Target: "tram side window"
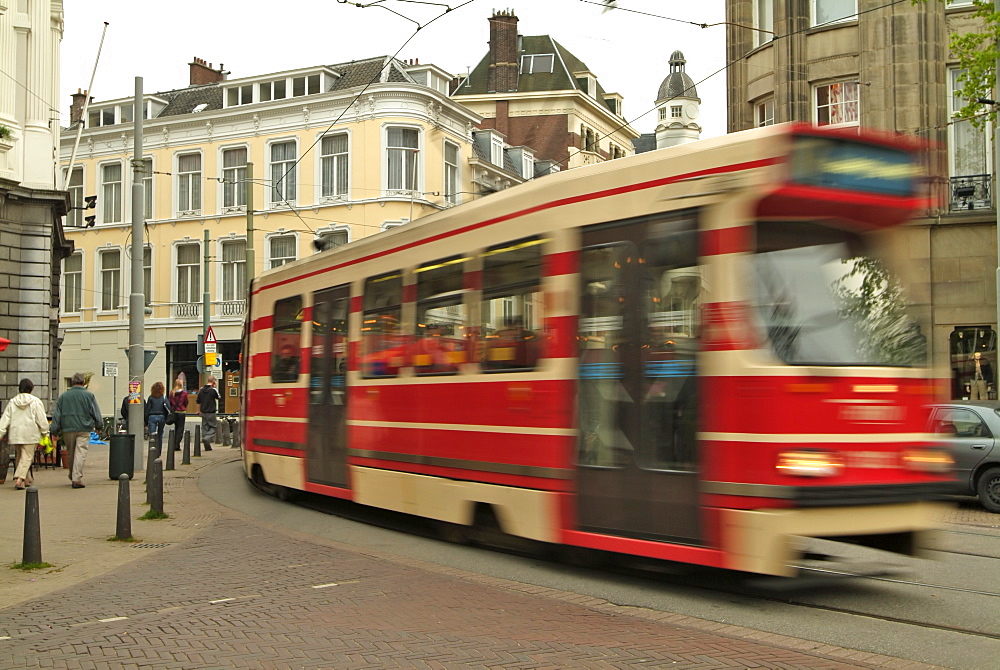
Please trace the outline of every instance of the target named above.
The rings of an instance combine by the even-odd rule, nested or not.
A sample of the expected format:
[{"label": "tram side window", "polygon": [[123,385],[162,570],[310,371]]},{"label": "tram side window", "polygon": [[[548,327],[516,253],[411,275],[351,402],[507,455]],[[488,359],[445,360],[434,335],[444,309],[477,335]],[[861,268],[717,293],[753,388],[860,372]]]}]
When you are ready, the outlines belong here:
[{"label": "tram side window", "polygon": [[483,253],[482,322],[482,366],[485,371],[518,371],[531,370],[536,367],[540,353],[540,336],[544,315],[541,288],[542,239],[530,238],[490,248]]},{"label": "tram side window", "polygon": [[464,301],[464,280],[463,269],[466,258],[451,258],[425,264],[416,270],[417,286],[416,339],[413,346],[411,362],[416,374],[445,374],[458,372],[460,364],[466,362],[467,342],[467,316]]},{"label": "tram side window", "polygon": [[301,343],[302,300],[299,295],[291,298],[276,301],[274,308],[274,314],[271,353],[272,357],[271,374],[271,381],[278,383],[288,383],[297,381],[300,369]]},{"label": "tram side window", "polygon": [[642,246],[641,278],[644,333],[642,353],[643,385],[643,425],[641,446],[637,459],[644,468],[689,471],[697,470],[697,384],[696,367],[701,307],[708,299],[708,289],[703,268],[698,265],[698,241],[695,214],[682,214],[652,226]]},{"label": "tram side window", "polygon": [[399,271],[367,279],[365,283],[363,302],[363,314],[361,334],[361,355],[360,368],[363,376],[368,378],[395,377],[405,362],[407,342],[401,328],[402,284],[402,273]]}]

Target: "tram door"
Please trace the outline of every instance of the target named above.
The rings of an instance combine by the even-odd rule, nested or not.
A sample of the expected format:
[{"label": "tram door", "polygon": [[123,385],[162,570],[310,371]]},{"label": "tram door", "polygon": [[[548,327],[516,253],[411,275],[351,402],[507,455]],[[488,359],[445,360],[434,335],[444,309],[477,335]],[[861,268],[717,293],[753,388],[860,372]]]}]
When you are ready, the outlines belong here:
[{"label": "tram door", "polygon": [[307,447],[307,477],[310,482],[341,487],[347,487],[346,446],[347,396],[346,389],[347,367],[347,320],[350,296],[349,286],[345,285],[316,292],[313,296],[309,399],[309,433]]},{"label": "tram door", "polygon": [[578,519],[581,529],[628,537],[671,540],[696,544],[701,540],[698,499],[697,386],[696,370],[699,305],[707,299],[707,289],[697,255],[697,212],[689,211],[662,218],[604,225],[584,230],[581,264],[581,307],[578,336],[579,350],[578,414],[580,425],[578,451]]}]

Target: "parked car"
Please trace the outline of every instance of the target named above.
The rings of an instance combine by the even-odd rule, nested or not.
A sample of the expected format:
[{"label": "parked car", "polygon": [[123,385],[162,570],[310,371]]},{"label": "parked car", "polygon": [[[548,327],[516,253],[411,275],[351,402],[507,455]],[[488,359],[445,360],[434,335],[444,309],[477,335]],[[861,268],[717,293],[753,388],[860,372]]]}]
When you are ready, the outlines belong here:
[{"label": "parked car", "polygon": [[936,404],[931,407],[928,429],[941,444],[945,445],[951,450],[955,463],[957,479],[955,493],[977,495],[984,507],[991,512],[1000,514],[1000,446],[995,446],[1000,440],[1000,401],[967,401],[963,400]]}]

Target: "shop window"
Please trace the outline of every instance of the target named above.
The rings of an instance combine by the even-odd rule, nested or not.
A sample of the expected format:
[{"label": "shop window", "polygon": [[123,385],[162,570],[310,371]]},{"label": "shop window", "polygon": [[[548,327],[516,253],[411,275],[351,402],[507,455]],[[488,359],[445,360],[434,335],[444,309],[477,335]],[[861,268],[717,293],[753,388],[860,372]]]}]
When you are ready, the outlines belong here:
[{"label": "shop window", "polygon": [[997,399],[997,381],[996,376],[997,369],[996,332],[988,326],[959,326],[954,328],[950,338],[950,357],[952,382],[951,397],[955,399]]}]

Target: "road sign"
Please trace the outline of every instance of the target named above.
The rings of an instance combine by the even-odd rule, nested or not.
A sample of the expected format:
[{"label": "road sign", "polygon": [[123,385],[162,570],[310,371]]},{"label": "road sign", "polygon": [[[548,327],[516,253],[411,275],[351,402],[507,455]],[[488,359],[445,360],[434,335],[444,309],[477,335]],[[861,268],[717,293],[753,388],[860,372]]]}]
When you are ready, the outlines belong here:
[{"label": "road sign", "polygon": [[158,352],[155,350],[144,350],[144,372],[147,371],[151,363],[156,356]]},{"label": "road sign", "polygon": [[210,325],[205,333],[204,342],[206,344],[216,344],[217,340],[213,329]]},{"label": "road sign", "polygon": [[104,361],[102,365],[102,376],[107,376],[118,377],[118,363],[115,361]]}]

